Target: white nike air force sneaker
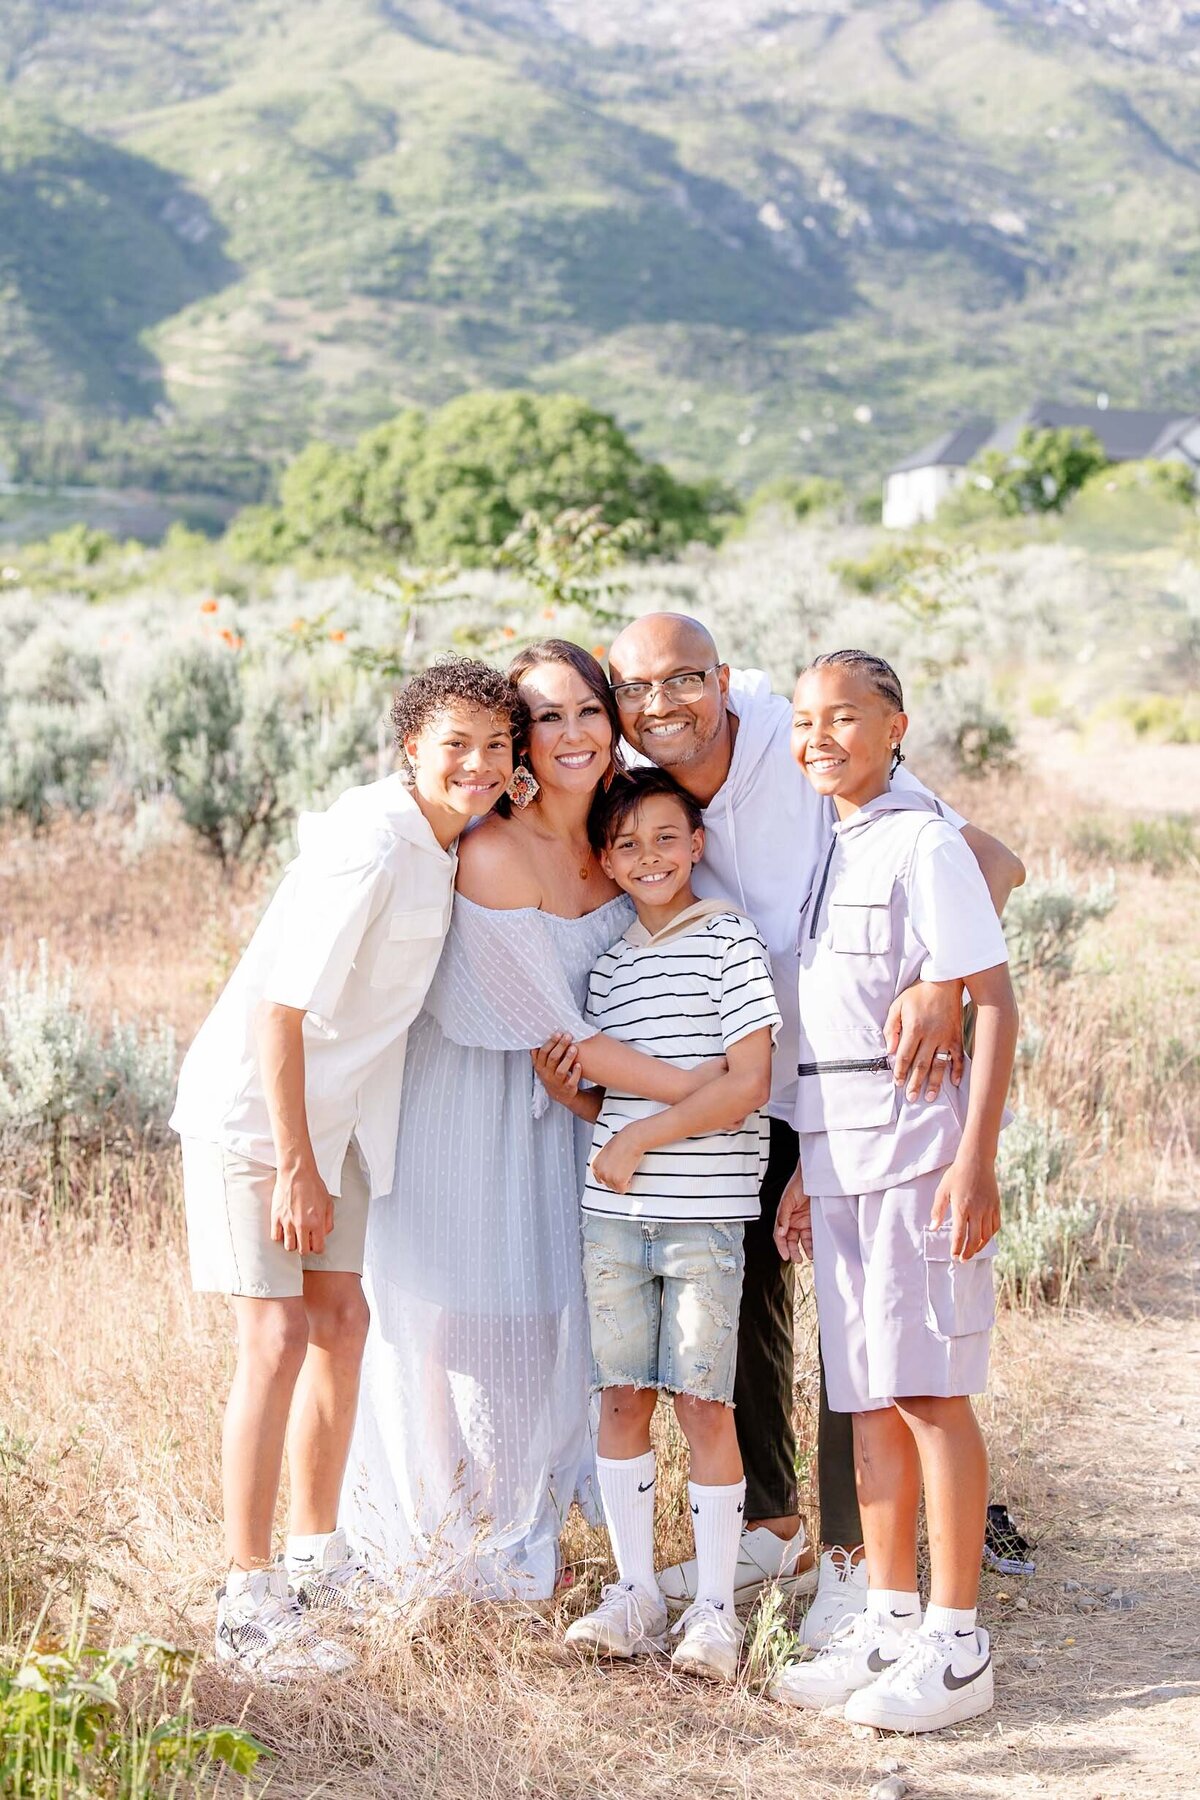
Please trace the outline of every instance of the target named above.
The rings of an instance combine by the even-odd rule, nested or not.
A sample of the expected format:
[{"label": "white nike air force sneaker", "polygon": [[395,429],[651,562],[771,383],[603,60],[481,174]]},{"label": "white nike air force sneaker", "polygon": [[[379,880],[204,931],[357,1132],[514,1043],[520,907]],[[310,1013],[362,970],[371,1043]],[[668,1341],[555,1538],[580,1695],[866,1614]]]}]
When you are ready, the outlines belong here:
[{"label": "white nike air force sneaker", "polygon": [[915,1733],[937,1730],[989,1711],[994,1703],[994,1685],[988,1632],[978,1627],[964,1634],[927,1633],[923,1628],[909,1637],[902,1655],[870,1684],[851,1695],[845,1709],[846,1720],[896,1732]]},{"label": "white nike air force sneaker", "polygon": [[822,1649],[812,1659],[782,1668],[770,1686],[771,1697],[785,1704],[813,1709],[840,1708],[859,1690],[873,1683],[898,1661],[906,1650],[921,1620],[917,1609],[908,1625],[862,1613],[854,1614],[837,1626]]},{"label": "white nike air force sneaker", "polygon": [[821,1555],[815,1595],[802,1624],[799,1641],[808,1648],[821,1649],[845,1621],[865,1611],[867,1603],[868,1577],[865,1559],[854,1563],[849,1552],[839,1546]]},{"label": "white nike air force sneaker", "polygon": [[[767,1527],[760,1526],[742,1531],[735,1573],[735,1606],[749,1606],[767,1585],[774,1583],[786,1594],[807,1594],[817,1586],[816,1567],[799,1567],[811,1550],[802,1525],[792,1539],[781,1539]],[[664,1569],[658,1575],[659,1587],[669,1607],[690,1605],[697,1593],[697,1562],[693,1559]]]}]

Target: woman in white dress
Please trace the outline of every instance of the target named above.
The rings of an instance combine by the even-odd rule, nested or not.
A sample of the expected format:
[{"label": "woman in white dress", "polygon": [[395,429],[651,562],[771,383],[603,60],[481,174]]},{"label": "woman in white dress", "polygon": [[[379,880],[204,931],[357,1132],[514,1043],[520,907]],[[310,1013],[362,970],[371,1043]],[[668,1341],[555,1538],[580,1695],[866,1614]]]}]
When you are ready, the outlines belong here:
[{"label": "woman in white dress", "polygon": [[[620,732],[615,706],[599,663],[576,646],[552,639],[522,652],[510,670],[530,708],[528,741],[510,799],[462,841],[451,930],[424,1013],[410,1031],[393,1193],[370,1209],[364,1282],[373,1315],[348,1480],[349,1522],[359,1544],[408,1594],[453,1591],[498,1598],[545,1599],[557,1580],[558,1536],[574,1496],[590,1511],[589,1349],[581,1269],[579,1202],[589,1131],[536,1084],[529,1051],[560,1030],[587,1041],[582,1009],[591,964],[628,927],[633,910],[600,867],[589,828],[598,786],[612,772]],[[672,1102],[691,1090],[696,1078],[594,1035],[581,1051],[584,1074]]]}]

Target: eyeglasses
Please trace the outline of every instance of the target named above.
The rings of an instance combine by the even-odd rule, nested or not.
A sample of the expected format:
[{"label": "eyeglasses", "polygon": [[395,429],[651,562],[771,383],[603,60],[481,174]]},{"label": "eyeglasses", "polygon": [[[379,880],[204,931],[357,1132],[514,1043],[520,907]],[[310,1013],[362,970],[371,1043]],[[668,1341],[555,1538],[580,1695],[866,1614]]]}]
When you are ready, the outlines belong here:
[{"label": "eyeglasses", "polygon": [[707,675],[721,665],[712,665],[705,670],[682,672],[658,681],[630,681],[613,685],[612,692],[619,707],[625,710],[643,711],[656,690],[660,690],[671,700],[694,704],[703,693]]}]

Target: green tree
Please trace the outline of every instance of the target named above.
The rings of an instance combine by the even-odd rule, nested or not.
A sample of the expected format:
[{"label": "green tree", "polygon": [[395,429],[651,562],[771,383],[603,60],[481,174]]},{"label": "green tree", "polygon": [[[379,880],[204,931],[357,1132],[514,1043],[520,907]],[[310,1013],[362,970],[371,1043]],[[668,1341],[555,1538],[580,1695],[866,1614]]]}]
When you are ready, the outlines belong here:
[{"label": "green tree", "polygon": [[292,462],[281,480],[279,509],[257,512],[231,526],[228,548],[253,560],[277,561],[300,547],[316,556],[347,559],[402,555],[420,564],[487,563],[528,513],[547,518],[596,506],[610,527],[635,519],[643,529],[643,547],[650,552],[676,548],[691,540],[716,541],[720,514],[736,505],[720,486],[682,484],[660,465],[644,460],[612,417],[569,395],[484,391],[461,396],[428,416],[410,409],[364,435],[350,450],[313,442]]},{"label": "green tree", "polygon": [[1091,430],[1067,429],[1036,430],[1027,426],[1021,431],[1012,451],[986,451],[970,466],[977,484],[990,492],[999,510],[1006,515],[1061,511],[1067,500],[1106,463],[1105,449]]}]

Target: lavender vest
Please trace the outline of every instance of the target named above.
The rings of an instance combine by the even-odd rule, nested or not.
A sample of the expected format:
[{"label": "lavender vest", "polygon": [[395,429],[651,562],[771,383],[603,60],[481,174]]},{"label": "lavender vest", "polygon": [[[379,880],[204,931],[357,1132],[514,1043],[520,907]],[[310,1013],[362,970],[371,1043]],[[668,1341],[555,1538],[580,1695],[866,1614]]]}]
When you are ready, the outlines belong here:
[{"label": "lavender vest", "polygon": [[896,996],[919,979],[929,950],[917,937],[910,918],[909,883],[924,831],[941,825],[935,801],[923,793],[899,789],[887,792],[835,827],[833,843],[801,912],[799,943],[800,1046],[796,1113],[806,1189],[813,1196],[869,1193],[900,1184],[951,1163],[961,1138],[968,1093],[967,1076],[957,1090],[947,1080],[935,1101],[909,1101],[895,1082],[882,1035],[888,1012]]}]

